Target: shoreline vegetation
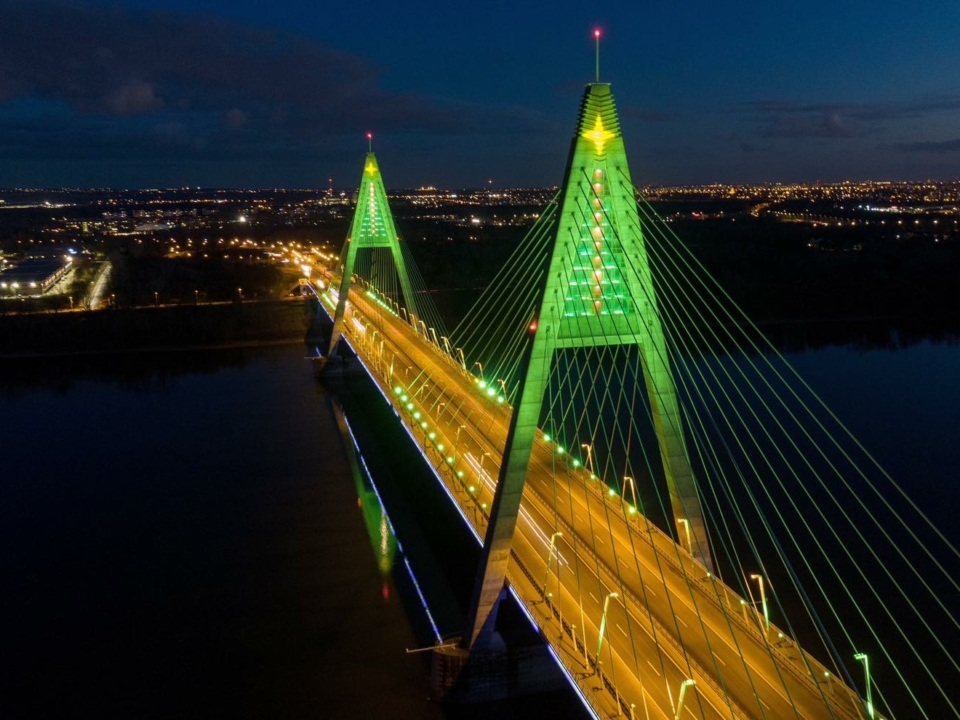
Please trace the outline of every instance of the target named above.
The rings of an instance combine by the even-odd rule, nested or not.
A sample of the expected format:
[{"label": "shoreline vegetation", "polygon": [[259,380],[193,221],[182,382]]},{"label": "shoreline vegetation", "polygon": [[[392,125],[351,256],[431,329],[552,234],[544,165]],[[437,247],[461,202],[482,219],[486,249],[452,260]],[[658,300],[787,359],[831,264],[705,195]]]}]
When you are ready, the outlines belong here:
[{"label": "shoreline vegetation", "polygon": [[296,343],[306,339],[311,319],[301,298],[293,299],[209,304],[110,309],[81,312],[45,314],[12,314],[0,317],[0,358],[7,359],[185,350],[222,349]]}]

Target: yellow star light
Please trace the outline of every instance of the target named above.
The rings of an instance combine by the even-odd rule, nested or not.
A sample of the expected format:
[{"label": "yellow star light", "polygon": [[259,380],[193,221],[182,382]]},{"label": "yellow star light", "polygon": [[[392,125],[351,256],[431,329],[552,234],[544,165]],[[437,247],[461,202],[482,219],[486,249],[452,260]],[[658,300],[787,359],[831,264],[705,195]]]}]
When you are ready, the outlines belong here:
[{"label": "yellow star light", "polygon": [[376,167],[374,163],[371,161],[369,162],[368,162],[365,168],[365,171],[369,174],[373,175],[376,171]]},{"label": "yellow star light", "polygon": [[604,129],[601,116],[598,113],[593,131],[584,132],[582,135],[585,139],[593,141],[596,147],[596,154],[600,156],[603,152],[604,144],[616,136],[614,133]]}]

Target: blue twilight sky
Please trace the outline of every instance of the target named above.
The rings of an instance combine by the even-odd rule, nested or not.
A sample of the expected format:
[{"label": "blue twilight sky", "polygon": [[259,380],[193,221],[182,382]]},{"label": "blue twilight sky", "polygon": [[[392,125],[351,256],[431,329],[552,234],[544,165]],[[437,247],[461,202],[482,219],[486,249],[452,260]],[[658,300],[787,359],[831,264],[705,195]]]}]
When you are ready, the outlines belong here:
[{"label": "blue twilight sky", "polygon": [[637,184],[865,179],[957,179],[960,174],[960,5],[954,1],[710,2],[665,3],[617,2],[425,2],[209,0],[0,0],[0,187],[31,186],[167,187],[172,186],[290,187],[351,186],[359,182],[367,130],[375,132],[375,146],[388,187],[558,185],[583,88],[594,75],[592,28],[602,27],[601,78],[612,83]]}]

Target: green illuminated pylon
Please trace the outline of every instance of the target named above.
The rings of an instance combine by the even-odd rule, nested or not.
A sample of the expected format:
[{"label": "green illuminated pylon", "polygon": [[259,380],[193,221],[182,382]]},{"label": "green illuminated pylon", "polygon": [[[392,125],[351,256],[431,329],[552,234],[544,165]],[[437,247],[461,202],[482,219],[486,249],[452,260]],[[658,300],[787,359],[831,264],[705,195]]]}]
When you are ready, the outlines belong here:
[{"label": "green illuminated pylon", "polygon": [[687,458],[678,402],[640,224],[637,206],[610,84],[597,82],[587,85],[567,166],[553,244],[541,290],[534,338],[528,345],[507,440],[468,621],[470,648],[487,632],[503,585],[522,494],[544,396],[557,349],[621,345],[638,345],[678,537],[709,570],[713,566],[694,478]]},{"label": "green illuminated pylon", "polygon": [[327,355],[332,354],[342,333],[347,298],[358,253],[361,249],[374,248],[390,248],[405,303],[411,312],[410,322],[416,326],[414,296],[399,244],[400,241],[389,206],[381,174],[374,153],[368,152],[366,159],[360,185],[357,205],[345,247],[345,257],[336,310]]}]

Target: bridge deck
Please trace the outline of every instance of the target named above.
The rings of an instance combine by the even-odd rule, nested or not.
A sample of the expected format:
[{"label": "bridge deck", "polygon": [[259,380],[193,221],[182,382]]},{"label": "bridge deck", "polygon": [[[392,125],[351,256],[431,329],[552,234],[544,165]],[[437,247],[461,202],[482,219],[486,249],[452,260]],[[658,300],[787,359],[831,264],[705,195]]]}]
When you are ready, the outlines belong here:
[{"label": "bridge deck", "polygon": [[[692,678],[696,684],[687,691],[682,717],[707,718],[865,718],[860,697],[773,625],[767,630],[755,609],[693,559],[687,551],[595,481],[585,469],[565,466],[568,458],[540,436],[534,448],[508,574],[509,584],[549,643],[574,684],[600,717],[634,713],[641,718],[675,718],[681,683]],[[508,428],[510,409],[477,390],[474,378],[400,317],[355,287],[351,292],[345,333],[373,379],[391,402],[465,519],[483,538]],[[610,603],[600,657],[597,651],[604,600],[609,593],[619,594]],[[552,535],[557,531],[555,559],[549,571],[547,565]]]}]

